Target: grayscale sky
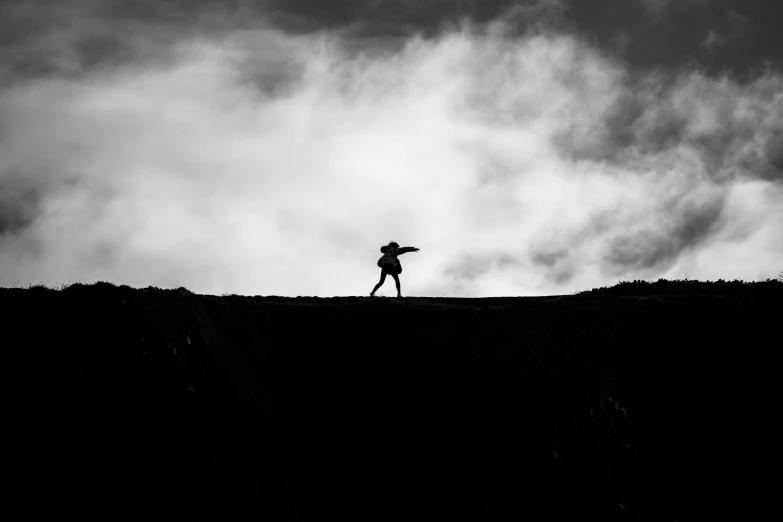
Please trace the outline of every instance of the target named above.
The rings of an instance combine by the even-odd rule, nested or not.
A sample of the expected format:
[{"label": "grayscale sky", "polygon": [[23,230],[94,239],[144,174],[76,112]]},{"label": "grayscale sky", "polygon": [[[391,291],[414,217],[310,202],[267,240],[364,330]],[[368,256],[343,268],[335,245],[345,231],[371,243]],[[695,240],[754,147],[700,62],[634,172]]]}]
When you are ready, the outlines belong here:
[{"label": "grayscale sky", "polygon": [[[185,287],[198,293],[266,295],[366,295],[377,281],[379,246],[393,240],[422,250],[402,257],[404,295],[484,296],[561,294],[636,278],[765,279],[783,272],[783,30],[783,3],[776,0],[239,0],[218,2],[173,0],[6,0],[0,3],[0,286],[106,281],[135,286]],[[395,294],[391,280],[381,292]]]}]

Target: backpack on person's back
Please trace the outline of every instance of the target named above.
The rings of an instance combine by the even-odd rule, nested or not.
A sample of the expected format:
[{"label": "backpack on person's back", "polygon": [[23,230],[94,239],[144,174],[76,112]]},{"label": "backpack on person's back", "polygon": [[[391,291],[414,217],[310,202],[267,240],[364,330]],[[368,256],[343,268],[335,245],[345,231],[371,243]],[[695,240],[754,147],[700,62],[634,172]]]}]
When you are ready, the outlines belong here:
[{"label": "backpack on person's back", "polygon": [[384,255],[380,257],[377,263],[378,267],[382,268],[384,264],[390,264],[393,266],[397,266],[397,249],[384,244],[380,249]]}]

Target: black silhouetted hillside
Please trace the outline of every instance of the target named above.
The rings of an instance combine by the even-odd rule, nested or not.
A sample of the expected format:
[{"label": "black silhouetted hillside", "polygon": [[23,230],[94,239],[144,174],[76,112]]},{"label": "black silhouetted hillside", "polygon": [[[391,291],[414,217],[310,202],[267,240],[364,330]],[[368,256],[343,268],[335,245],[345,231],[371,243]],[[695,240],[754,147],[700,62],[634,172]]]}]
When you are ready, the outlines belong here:
[{"label": "black silhouetted hillside", "polygon": [[780,345],[783,283],[750,283],[630,282],[573,296],[475,299],[295,298],[196,295],[186,290],[135,289],[107,284],[74,285],[59,291],[40,288],[0,290],[5,347],[22,359],[6,368],[24,413],[22,448],[11,448],[32,472],[27,515],[29,519],[186,520],[685,520],[698,518],[759,483],[766,444],[773,443],[770,398],[777,395],[773,358]]}]

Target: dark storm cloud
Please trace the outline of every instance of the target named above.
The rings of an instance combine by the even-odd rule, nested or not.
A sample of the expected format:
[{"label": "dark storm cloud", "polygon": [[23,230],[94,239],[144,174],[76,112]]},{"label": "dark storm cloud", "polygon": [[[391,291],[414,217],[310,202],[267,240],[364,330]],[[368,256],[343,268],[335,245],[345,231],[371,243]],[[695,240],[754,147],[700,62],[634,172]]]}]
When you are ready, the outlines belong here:
[{"label": "dark storm cloud", "polygon": [[514,8],[524,8],[535,9],[544,4],[559,3],[545,0],[497,0],[489,2],[477,0],[375,0],[371,1],[355,0],[271,0],[268,7],[278,21],[301,30],[317,30],[325,28],[351,27],[357,34],[368,36],[411,36],[414,32],[431,36],[444,28],[444,25],[455,24],[466,18],[480,23],[492,20]]},{"label": "dark storm cloud", "polygon": [[577,270],[572,257],[572,251],[567,248],[559,248],[555,249],[545,246],[540,249],[534,249],[530,255],[530,259],[534,268],[543,270],[546,278],[553,283],[557,285],[561,285],[566,283],[572,279],[576,274]]},{"label": "dark storm cloud", "polygon": [[493,262],[493,258],[488,256],[470,255],[463,255],[459,260],[449,265],[444,271],[445,276],[458,280],[472,281],[488,273],[492,268]]},{"label": "dark storm cloud", "polygon": [[[443,275],[446,279],[464,289],[497,271],[507,271],[511,273],[522,271],[528,272],[530,263],[512,254],[500,253],[502,254],[486,255],[465,254],[459,255],[458,260],[450,263],[443,271]],[[567,283],[577,274],[577,267],[573,264],[569,250],[542,250],[529,256],[532,263],[532,270],[540,270],[546,280],[555,285],[562,285]]]},{"label": "dark storm cloud", "polygon": [[725,47],[737,40],[747,37],[752,37],[752,32],[755,26],[749,16],[737,12],[728,8],[724,18],[724,23],[710,29],[704,39],[703,44],[704,48],[709,52],[718,51],[721,47]]},{"label": "dark storm cloud", "polygon": [[699,69],[711,74],[721,74],[727,71],[746,79],[754,77],[759,70],[768,67],[783,68],[783,31],[779,31],[779,21],[783,13],[783,3],[773,0],[602,0],[588,2],[569,0],[567,14],[577,32],[596,42],[606,51],[621,57],[633,68]]},{"label": "dark storm cloud", "polygon": [[[753,84],[743,85],[709,81],[700,74],[673,77],[666,75],[645,76],[641,81],[627,82],[607,109],[604,117],[594,122],[594,132],[586,133],[577,127],[563,128],[554,139],[563,152],[577,159],[618,162],[632,162],[637,158],[677,151],[686,148],[697,155],[705,175],[718,182],[733,179],[738,176],[754,178],[783,180],[779,171],[770,170],[769,166],[775,163],[777,127],[776,122],[783,118],[783,105],[779,83],[762,79]],[[770,144],[763,150],[758,147],[759,143]]]},{"label": "dark storm cloud", "polygon": [[714,6],[722,4],[726,0],[631,0],[630,3],[634,3],[653,19],[660,21],[664,21],[677,14],[698,8],[703,8],[709,6]]},{"label": "dark storm cloud", "polygon": [[25,186],[21,179],[0,180],[0,237],[20,234],[32,223],[39,210],[40,192],[33,186]]},{"label": "dark storm cloud", "polygon": [[147,23],[128,14],[125,9],[117,9],[118,2],[101,3],[96,0],[63,0],[59,2],[14,1],[3,3],[0,21],[0,87],[30,78],[47,77],[77,77],[94,70],[109,69],[135,62],[149,63],[169,60],[169,48],[180,36],[173,27],[160,20],[153,23]]},{"label": "dark storm cloud", "polygon": [[766,162],[769,167],[768,172],[769,172],[768,179],[783,179],[783,128],[773,130],[769,136],[765,144],[764,150]]},{"label": "dark storm cloud", "polygon": [[[577,159],[602,160],[618,161],[622,155],[630,150],[637,150],[643,154],[650,152],[660,152],[680,143],[688,123],[688,117],[680,113],[665,96],[666,83],[672,80],[661,78],[660,82],[650,84],[651,90],[642,85],[628,86],[622,90],[608,108],[603,119],[592,122],[595,130],[591,133],[584,133],[578,126],[566,127],[556,134],[554,141],[565,153]],[[654,107],[654,114],[649,112]]]},{"label": "dark storm cloud", "polygon": [[568,258],[569,254],[568,250],[564,249],[559,249],[557,250],[551,250],[539,251],[532,254],[531,259],[534,264],[541,265],[545,267],[550,268],[556,265],[560,261]]},{"label": "dark storm cloud", "polygon": [[367,45],[400,45],[412,35],[431,37],[454,28],[467,19],[479,25],[503,18],[509,28],[521,34],[531,29],[567,31],[582,35],[608,52],[616,53],[633,67],[700,68],[714,75],[727,70],[744,76],[765,66],[783,67],[783,33],[777,25],[782,10],[780,2],[761,0],[502,0],[491,1],[463,0],[228,0],[221,2],[202,0],[66,0],[51,2],[17,0],[3,3],[0,21],[0,59],[17,74],[40,74],[110,65],[118,61],[159,59],[165,45],[184,35],[197,36],[266,26],[278,28],[292,34],[308,34],[325,30],[337,31],[349,38],[344,45],[366,50]]},{"label": "dark storm cloud", "polygon": [[656,223],[649,227],[629,234],[624,234],[610,240],[604,257],[610,271],[617,274],[625,273],[629,270],[664,269],[671,265],[683,252],[697,247],[711,236],[721,225],[725,197],[721,191],[702,198],[686,198],[666,206],[658,216],[665,223]]},{"label": "dark storm cloud", "polygon": [[[415,33],[433,33],[441,24],[454,22],[467,13],[465,0],[446,0],[435,2],[325,0],[321,2],[265,0],[229,0],[222,2],[202,0],[63,0],[56,2],[29,0],[13,0],[0,3],[0,86],[31,78],[53,76],[75,77],[94,71],[135,63],[147,65],[175,60],[176,45],[184,39],[205,39],[239,32],[273,28],[292,34],[305,34],[327,30],[339,30],[354,39],[345,41],[348,50],[357,41],[365,43],[372,37],[382,44],[395,41],[393,37],[407,37]],[[248,70],[247,77],[258,79],[265,90],[291,80],[291,71],[280,65],[273,74],[265,63],[264,72]],[[367,50],[365,45],[359,44],[358,50]]]},{"label": "dark storm cloud", "polygon": [[567,284],[573,280],[577,273],[577,269],[572,265],[565,265],[552,270],[548,271],[546,275],[548,281],[558,286]]}]

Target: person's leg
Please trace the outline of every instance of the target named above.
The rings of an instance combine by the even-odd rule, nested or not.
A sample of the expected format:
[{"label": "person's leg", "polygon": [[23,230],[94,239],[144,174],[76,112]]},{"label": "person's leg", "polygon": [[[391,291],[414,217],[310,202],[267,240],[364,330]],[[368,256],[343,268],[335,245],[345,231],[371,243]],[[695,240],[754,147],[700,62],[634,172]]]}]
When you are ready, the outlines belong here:
[{"label": "person's leg", "polygon": [[375,292],[382,286],[385,280],[386,276],[386,271],[382,269],[380,280],[374,288],[371,293],[371,296],[374,296]]},{"label": "person's leg", "polygon": [[397,290],[398,297],[401,297],[401,286],[399,276],[396,274],[392,274],[395,281],[396,286]]}]

